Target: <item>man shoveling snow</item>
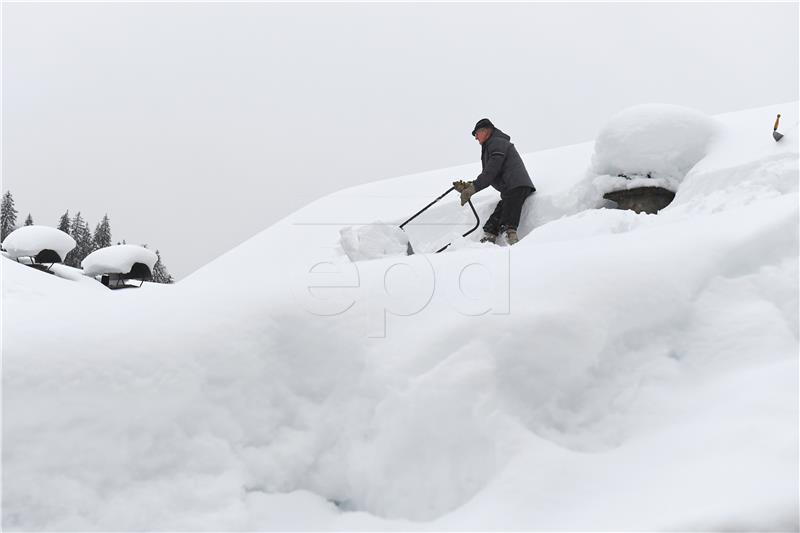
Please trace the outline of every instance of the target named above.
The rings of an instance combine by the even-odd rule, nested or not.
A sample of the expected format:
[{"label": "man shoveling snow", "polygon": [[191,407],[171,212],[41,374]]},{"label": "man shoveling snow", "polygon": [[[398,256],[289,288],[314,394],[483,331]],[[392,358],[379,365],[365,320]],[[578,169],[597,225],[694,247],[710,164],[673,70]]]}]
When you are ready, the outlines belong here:
[{"label": "man shoveling snow", "polygon": [[487,117],[477,122],[472,132],[473,137],[482,145],[481,157],[482,173],[472,182],[457,181],[453,183],[454,188],[461,193],[461,205],[465,205],[472,195],[490,185],[501,193],[501,198],[492,214],[483,227],[485,235],[481,241],[495,243],[497,236],[505,231],[507,244],[514,245],[518,240],[517,230],[523,205],[528,196],[536,190],[520,156],[515,147],[510,141],[510,136],[495,127]]}]

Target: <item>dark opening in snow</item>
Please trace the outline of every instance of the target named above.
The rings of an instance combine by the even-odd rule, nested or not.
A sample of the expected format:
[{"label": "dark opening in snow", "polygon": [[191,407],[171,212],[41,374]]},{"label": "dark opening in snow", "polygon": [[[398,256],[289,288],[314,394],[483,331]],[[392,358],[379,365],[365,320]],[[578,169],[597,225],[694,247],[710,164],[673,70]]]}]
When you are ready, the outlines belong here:
[{"label": "dark opening in snow", "polygon": [[[144,281],[152,280],[152,273],[149,267],[143,263],[138,262],[133,264],[131,270],[127,273],[111,273],[103,274],[101,278],[101,283],[111,289],[132,288],[141,287]],[[126,280],[133,280],[140,281],[139,285],[126,284]]]},{"label": "dark opening in snow", "polygon": [[632,210],[638,213],[644,212],[650,214],[655,214],[662,209],[671,203],[675,196],[675,193],[667,189],[660,187],[638,187],[636,188],[614,191],[604,194],[604,198],[612,201],[616,203],[619,209],[623,209]]},{"label": "dark opening in snow", "polygon": [[62,260],[58,253],[53,250],[49,249],[45,249],[41,251],[33,258],[36,263],[61,263]]}]

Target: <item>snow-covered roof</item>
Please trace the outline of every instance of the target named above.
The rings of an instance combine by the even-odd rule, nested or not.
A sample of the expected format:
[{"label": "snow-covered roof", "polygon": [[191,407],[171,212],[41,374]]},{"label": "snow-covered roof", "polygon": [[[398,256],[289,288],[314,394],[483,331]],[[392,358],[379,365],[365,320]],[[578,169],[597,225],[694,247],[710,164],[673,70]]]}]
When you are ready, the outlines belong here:
[{"label": "snow-covered roof", "polygon": [[63,261],[65,257],[76,245],[75,240],[65,232],[48,226],[32,225],[21,227],[9,234],[3,242],[3,246],[6,250],[10,258],[15,259],[22,257],[32,257],[47,249],[55,251]]},{"label": "snow-covered roof", "polygon": [[[656,217],[615,209],[597,209],[597,193],[587,172],[592,143],[525,155],[538,191],[525,202],[516,246],[480,244],[481,231],[439,254],[426,252],[347,265],[338,246],[340,223],[401,222],[464,173],[462,167],[377,182],[334,193],[303,208],[173,286],[158,284],[115,294],[89,279],[72,283],[2,259],[4,442],[4,509],[16,530],[193,530],[197,529],[374,530],[511,530],[550,531],[723,529],[786,530],[797,523],[798,441],[798,131],[793,125],[777,144],[770,129],[778,111],[791,126],[800,115],[796,102],[726,116],[705,158],[686,176],[673,203]],[[434,234],[472,211],[451,194],[422,215]],[[492,213],[500,194],[485,189],[474,200],[482,221]],[[248,472],[268,479],[267,490],[241,490]]]},{"label": "snow-covered roof", "polygon": [[594,174],[615,176],[622,174],[629,177],[644,176],[671,179],[679,182],[695,164],[706,155],[708,145],[715,130],[713,119],[698,111],[680,106],[659,104],[646,104],[628,108],[612,117],[597,136],[592,163]]},{"label": "snow-covered roof", "polygon": [[143,263],[152,271],[157,260],[157,255],[150,250],[137,245],[124,244],[107,247],[97,250],[86,257],[81,264],[85,274],[91,276],[113,273],[118,273],[122,274],[130,272],[135,263]]}]

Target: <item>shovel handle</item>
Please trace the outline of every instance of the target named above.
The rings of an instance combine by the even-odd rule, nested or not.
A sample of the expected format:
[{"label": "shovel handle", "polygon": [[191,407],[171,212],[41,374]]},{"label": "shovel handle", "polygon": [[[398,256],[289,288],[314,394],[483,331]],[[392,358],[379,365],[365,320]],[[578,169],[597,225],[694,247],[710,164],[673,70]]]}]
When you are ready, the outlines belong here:
[{"label": "shovel handle", "polygon": [[781,115],[779,114],[778,114],[775,121],[773,130],[776,131],[778,128]]},{"label": "shovel handle", "polygon": [[452,191],[456,188],[453,186],[448,189],[437,198],[424,207],[407,220],[399,225],[400,229],[401,229],[412,220],[418,216],[430,207]]}]

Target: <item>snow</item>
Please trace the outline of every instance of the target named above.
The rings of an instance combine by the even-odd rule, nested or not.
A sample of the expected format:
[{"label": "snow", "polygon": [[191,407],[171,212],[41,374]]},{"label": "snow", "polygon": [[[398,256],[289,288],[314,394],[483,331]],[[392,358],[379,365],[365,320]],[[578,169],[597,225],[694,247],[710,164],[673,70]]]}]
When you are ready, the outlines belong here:
[{"label": "snow", "polygon": [[62,261],[66,256],[76,245],[75,240],[67,234],[55,228],[38,225],[22,226],[10,233],[3,242],[3,246],[7,252],[8,256],[13,259],[35,256],[43,250],[48,249],[55,251],[60,257]]},{"label": "snow", "polygon": [[389,256],[406,254],[409,240],[407,235],[397,226],[389,225],[378,222],[369,225],[360,227],[347,227],[340,230],[340,244],[348,257],[353,261],[374,259]]},{"label": "snow", "polygon": [[158,256],[153,252],[141,246],[126,244],[111,246],[94,251],[83,260],[81,264],[85,274],[89,276],[95,276],[112,273],[129,273],[135,263],[143,263],[152,271]]},{"label": "snow", "polygon": [[[790,126],[779,144],[764,129],[779,111],[789,125],[799,116],[797,102],[713,117],[718,128],[703,158],[686,171],[673,203],[655,216],[604,208],[593,178],[594,142],[523,155],[539,191],[526,202],[517,246],[482,245],[474,233],[439,254],[391,255],[354,263],[344,252],[341,228],[382,220],[393,229],[458,178],[478,174],[479,163],[376,182],[321,198],[163,291],[93,291],[2,258],[4,355],[3,527],[8,530],[673,530],[798,530],[798,514],[798,329],[798,136]],[[451,222],[470,223],[471,212],[451,194],[426,212],[423,241]],[[473,199],[483,221],[499,198],[495,191],[481,191]],[[38,319],[41,308],[57,319]]]},{"label": "snow", "polygon": [[75,268],[64,264],[54,264],[50,269],[54,276],[74,283],[78,283],[90,290],[108,292],[107,288],[95,279],[85,275],[83,270],[79,268]]},{"label": "snow", "polygon": [[592,163],[592,172],[600,178],[598,185],[607,191],[645,186],[659,186],[675,191],[688,171],[706,155],[706,149],[714,134],[716,128],[712,119],[698,111],[678,106],[661,104],[646,104],[628,108],[613,116],[597,136]]}]

